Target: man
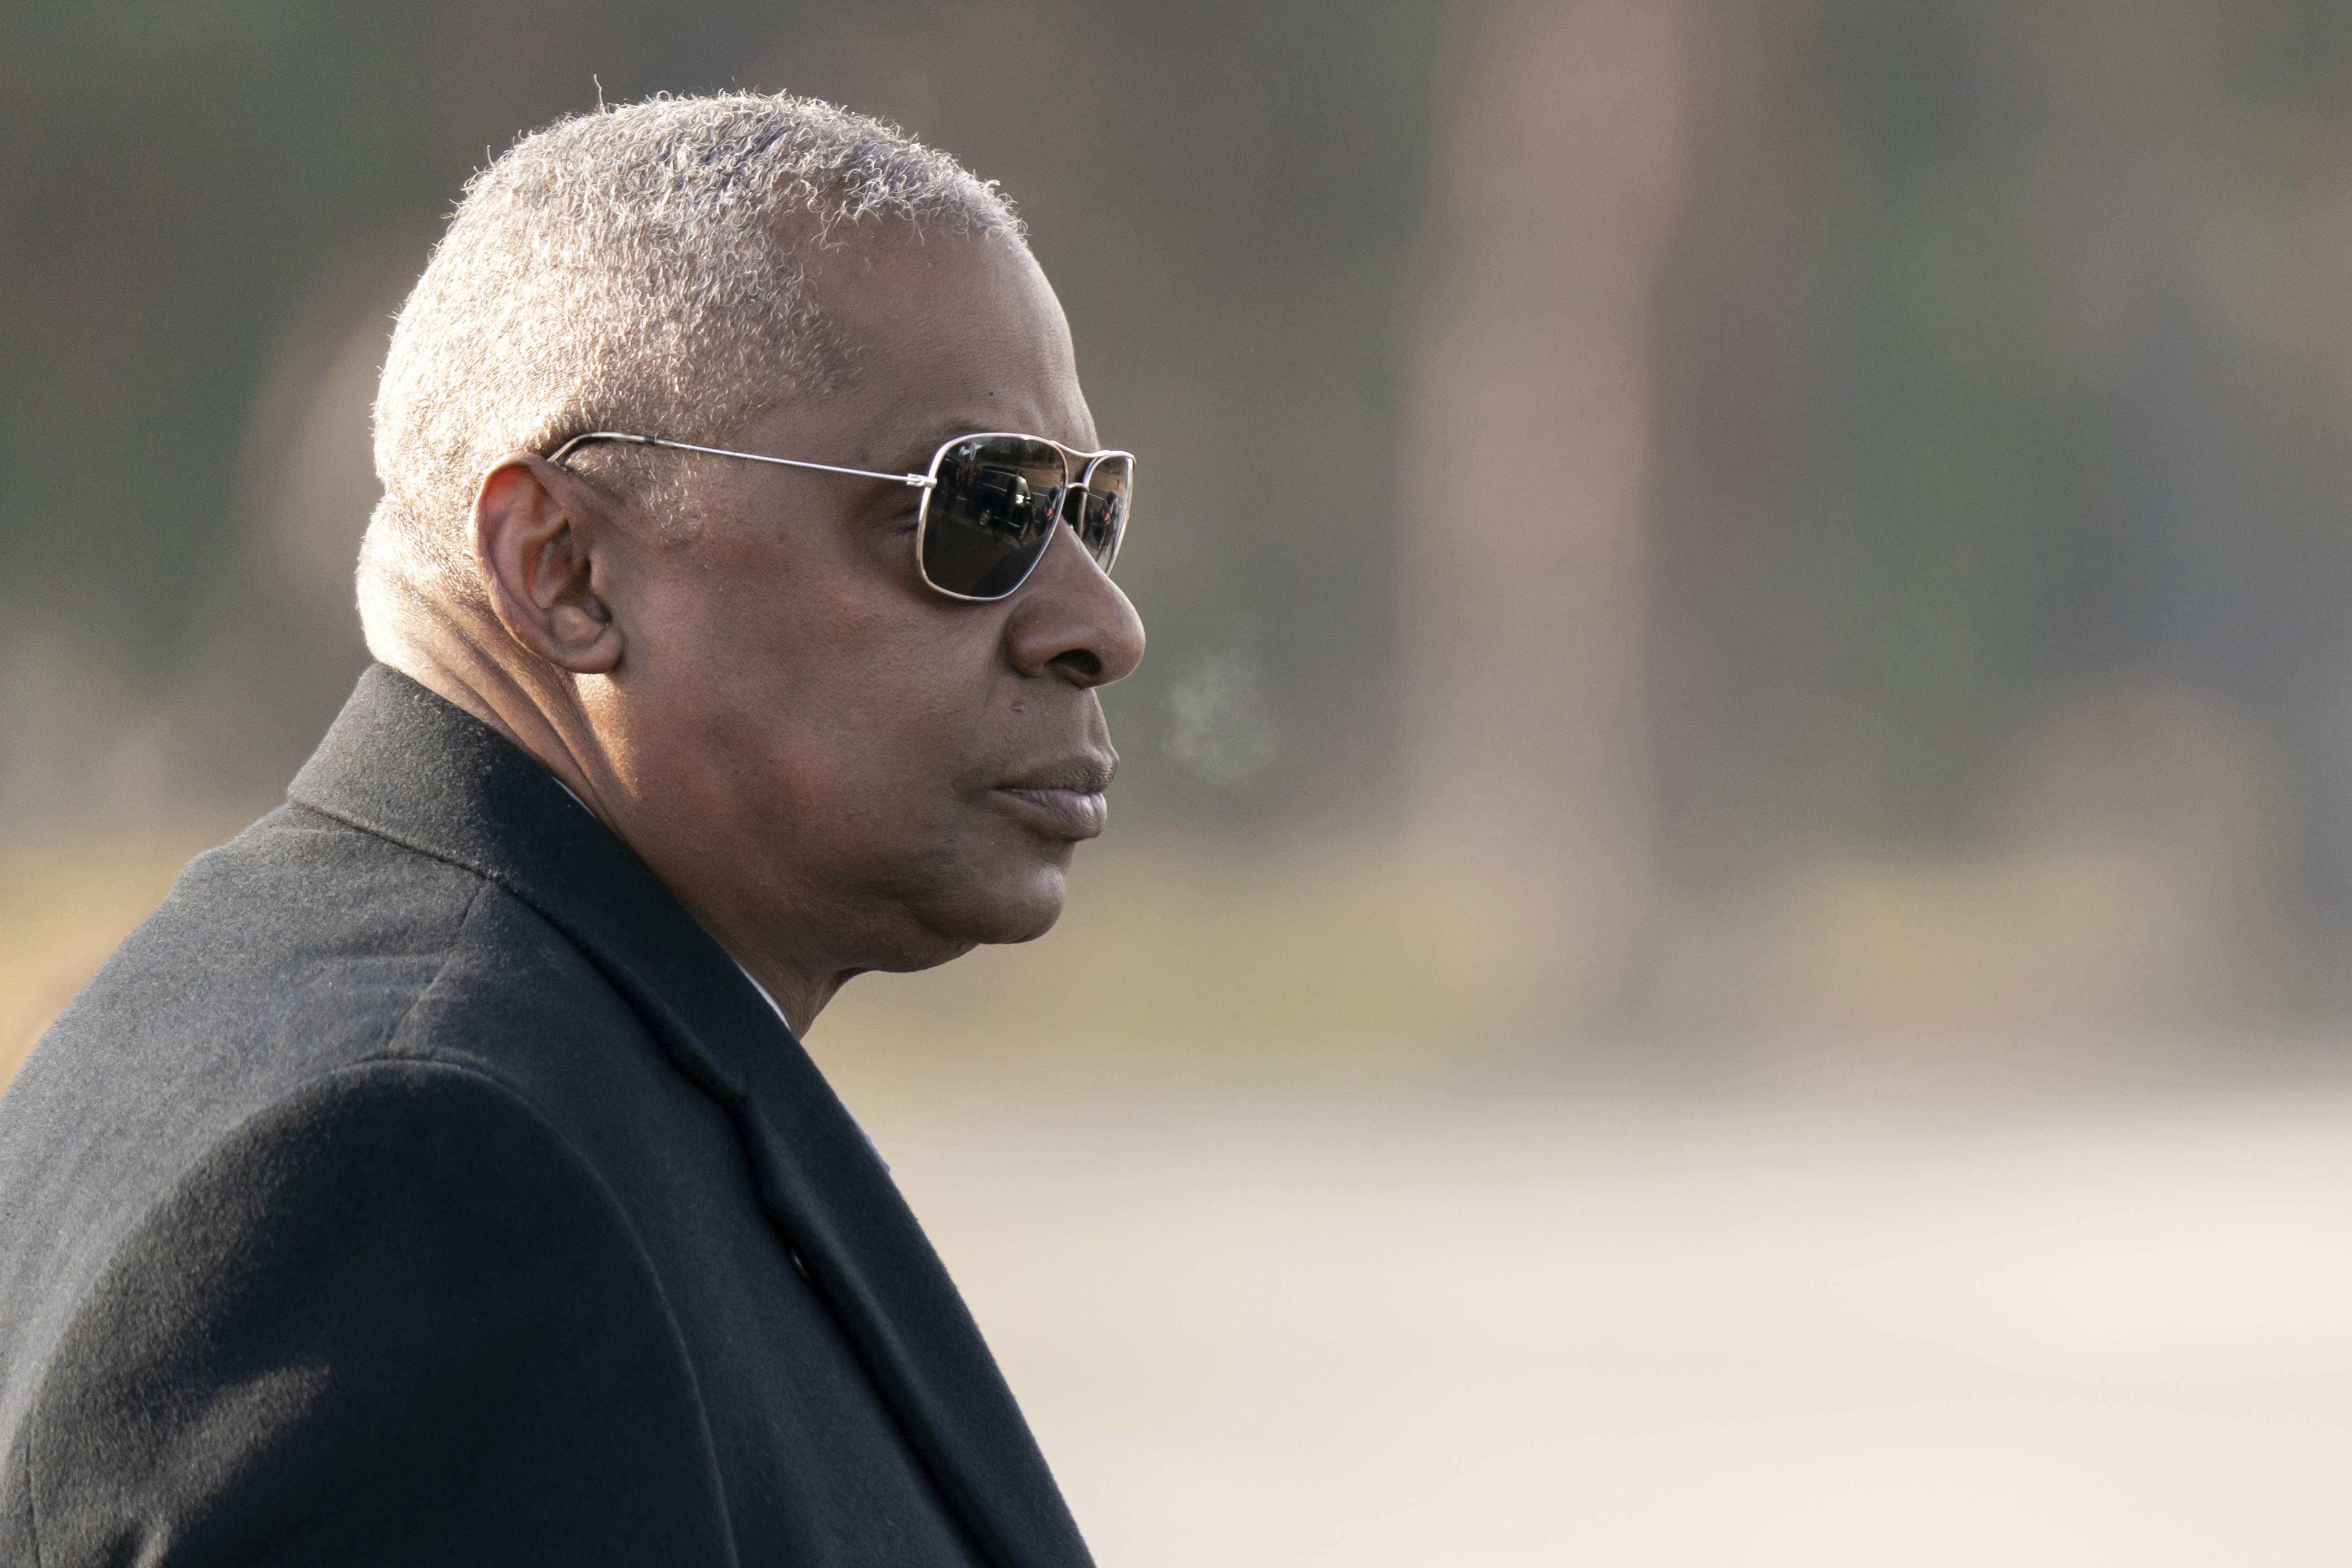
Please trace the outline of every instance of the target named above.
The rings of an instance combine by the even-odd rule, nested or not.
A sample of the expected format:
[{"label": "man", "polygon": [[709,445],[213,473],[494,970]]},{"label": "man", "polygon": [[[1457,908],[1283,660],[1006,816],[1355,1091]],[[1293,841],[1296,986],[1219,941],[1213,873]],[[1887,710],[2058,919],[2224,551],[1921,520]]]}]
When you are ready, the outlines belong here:
[{"label": "man", "polygon": [[1143,630],[1108,572],[1125,522],[1132,459],[1099,450],[1059,306],[995,190],[881,124],[803,100],[737,96],[657,101],[567,121],[522,142],[476,179],[396,326],[375,416],[381,502],[360,565],[372,669],[279,810],[198,861],[47,1034],[0,1106],[0,1560],[11,1563],[1083,1564],[1087,1555],[1015,1406],[915,1219],[795,1040],[850,975],[923,967],[1051,926],[1075,844],[1100,831],[1114,758],[1095,690],[1136,667]]}]

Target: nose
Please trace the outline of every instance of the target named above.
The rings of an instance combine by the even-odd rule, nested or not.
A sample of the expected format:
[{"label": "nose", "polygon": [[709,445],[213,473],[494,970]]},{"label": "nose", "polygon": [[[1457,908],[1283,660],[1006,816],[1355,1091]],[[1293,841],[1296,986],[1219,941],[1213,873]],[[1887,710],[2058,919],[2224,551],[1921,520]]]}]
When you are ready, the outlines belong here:
[{"label": "nose", "polygon": [[1013,596],[1005,626],[1005,652],[1012,666],[1024,676],[1055,676],[1084,689],[1124,679],[1139,664],[1145,647],[1144,626],[1129,600],[1086,551],[1068,526],[1057,526],[1054,539],[1024,585]]}]

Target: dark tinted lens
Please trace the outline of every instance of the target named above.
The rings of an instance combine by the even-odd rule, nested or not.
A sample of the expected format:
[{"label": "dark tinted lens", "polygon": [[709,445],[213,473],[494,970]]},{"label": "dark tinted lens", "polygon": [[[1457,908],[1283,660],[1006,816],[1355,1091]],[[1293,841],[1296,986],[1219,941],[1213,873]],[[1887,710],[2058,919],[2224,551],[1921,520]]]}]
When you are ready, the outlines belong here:
[{"label": "dark tinted lens", "polygon": [[1109,572],[1115,561],[1131,505],[1132,479],[1132,458],[1125,456],[1105,457],[1096,462],[1083,489],[1075,500],[1073,522],[1081,542],[1105,572]]},{"label": "dark tinted lens", "polygon": [[956,443],[940,460],[925,518],[921,565],[929,583],[949,593],[976,598],[1000,598],[1020,586],[1051,539],[1068,478],[1059,449],[1047,442],[991,435]]}]

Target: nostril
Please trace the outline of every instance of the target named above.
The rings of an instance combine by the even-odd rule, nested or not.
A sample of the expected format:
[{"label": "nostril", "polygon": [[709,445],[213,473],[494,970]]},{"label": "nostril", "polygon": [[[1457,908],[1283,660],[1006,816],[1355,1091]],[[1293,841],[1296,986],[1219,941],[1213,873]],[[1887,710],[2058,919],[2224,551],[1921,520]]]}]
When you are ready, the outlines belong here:
[{"label": "nostril", "polygon": [[1100,658],[1089,650],[1074,649],[1058,656],[1050,662],[1088,679],[1098,679],[1103,673],[1104,667]]}]

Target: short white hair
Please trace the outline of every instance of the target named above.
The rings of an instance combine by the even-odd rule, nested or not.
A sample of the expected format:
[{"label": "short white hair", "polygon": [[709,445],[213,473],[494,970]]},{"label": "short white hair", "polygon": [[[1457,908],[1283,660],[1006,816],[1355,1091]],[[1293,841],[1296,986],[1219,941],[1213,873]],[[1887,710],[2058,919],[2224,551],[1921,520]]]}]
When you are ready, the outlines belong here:
[{"label": "short white hair", "polygon": [[370,521],[359,564],[362,617],[370,622],[397,603],[481,604],[485,595],[470,542],[471,507],[483,475],[516,450],[546,452],[578,432],[606,428],[710,442],[781,401],[835,385],[853,369],[856,349],[830,328],[807,282],[806,252],[847,228],[900,219],[926,231],[1023,237],[1019,221],[997,187],[889,124],[809,98],[742,94],[656,99],[566,119],[522,139],[474,177],[396,322],[374,409],[374,462],[384,493]]}]

